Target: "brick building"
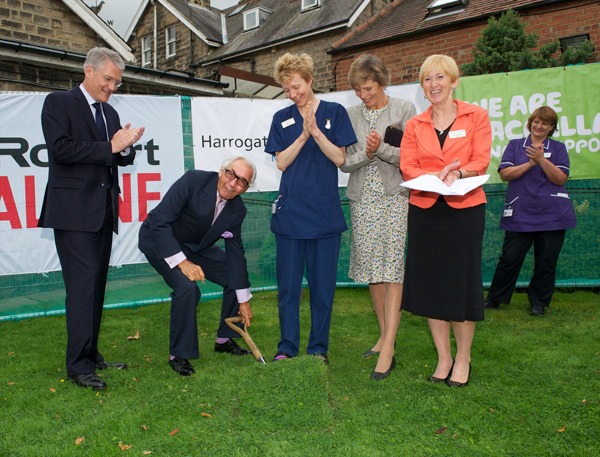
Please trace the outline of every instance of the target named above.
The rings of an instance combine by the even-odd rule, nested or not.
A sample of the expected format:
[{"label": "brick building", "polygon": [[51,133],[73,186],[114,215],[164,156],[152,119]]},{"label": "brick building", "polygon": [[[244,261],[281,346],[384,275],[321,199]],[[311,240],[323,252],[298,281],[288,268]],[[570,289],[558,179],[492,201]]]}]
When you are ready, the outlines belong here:
[{"label": "brick building", "polygon": [[0,91],[50,91],[70,88],[83,80],[83,63],[88,50],[96,46],[108,47],[119,53],[127,65],[123,76],[124,84],[118,92],[141,94],[222,95],[225,85],[217,81],[200,79],[188,74],[138,67],[134,53],[125,41],[118,35],[81,0],[0,0]]},{"label": "brick building", "polygon": [[[377,54],[386,62],[392,74],[392,85],[417,82],[420,65],[427,56],[433,54],[446,54],[452,56],[459,65],[473,61],[472,50],[475,42],[485,27],[490,16],[498,16],[509,7],[517,11],[522,21],[526,23],[525,32],[538,34],[538,47],[558,39],[564,45],[571,39],[588,38],[596,48],[592,61],[598,61],[600,57],[598,46],[600,42],[600,2],[589,0],[446,0],[434,2],[430,0],[396,0],[364,24],[333,44],[328,51],[332,60],[332,67],[336,84],[334,90],[349,90],[346,76],[353,59],[365,52]],[[444,7],[431,8],[441,3]]]},{"label": "brick building", "polygon": [[144,0],[130,28],[124,37],[143,67],[192,72],[198,77],[218,80],[229,84],[226,94],[232,96],[254,96],[274,99],[283,93],[272,77],[274,61],[285,52],[305,52],[311,55],[315,62],[315,90],[320,93],[332,90],[334,84],[330,61],[326,51],[330,45],[364,22],[388,4],[392,0],[245,0],[223,11],[211,8],[209,0]]}]

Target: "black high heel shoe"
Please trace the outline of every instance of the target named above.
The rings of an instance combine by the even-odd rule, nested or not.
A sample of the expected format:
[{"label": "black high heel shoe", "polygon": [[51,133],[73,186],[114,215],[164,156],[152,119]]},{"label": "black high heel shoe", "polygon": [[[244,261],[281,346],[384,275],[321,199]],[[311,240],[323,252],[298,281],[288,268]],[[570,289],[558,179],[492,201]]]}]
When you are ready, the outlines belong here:
[{"label": "black high heel shoe", "polygon": [[388,370],[382,373],[374,370],[372,373],[370,378],[373,380],[380,380],[384,379],[389,376],[392,371],[395,367],[396,363],[395,356],[393,356],[391,364]]},{"label": "black high heel shoe", "polygon": [[461,382],[456,381],[452,381],[450,380],[451,374],[447,377],[446,384],[450,387],[465,387],[468,385],[471,373],[471,365],[469,362],[469,369],[467,381],[463,383]]},{"label": "black high heel shoe", "polygon": [[453,359],[453,362],[451,368],[448,373],[448,375],[444,378],[439,378],[432,375],[428,378],[428,381],[435,384],[436,383],[444,383],[448,381],[452,373],[455,361]]}]

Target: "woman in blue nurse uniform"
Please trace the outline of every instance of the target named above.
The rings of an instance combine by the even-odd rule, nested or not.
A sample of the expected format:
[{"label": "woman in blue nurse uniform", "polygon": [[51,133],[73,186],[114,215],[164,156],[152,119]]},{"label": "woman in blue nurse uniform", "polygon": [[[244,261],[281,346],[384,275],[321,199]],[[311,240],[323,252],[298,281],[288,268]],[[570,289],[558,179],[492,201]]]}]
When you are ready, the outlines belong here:
[{"label": "woman in blue nurse uniform", "polygon": [[340,246],[341,233],[347,229],[338,193],[338,167],[345,162],[345,148],[357,141],[345,108],[339,104],[318,99],[312,90],[313,76],[313,59],[307,54],[294,55],[287,52],[276,61],[274,76],[294,104],[274,113],[265,151],[276,156],[276,163],[282,174],[278,196],[273,205],[271,228],[276,240],[276,268],[279,302],[279,315],[281,335],[274,361],[290,358],[299,354],[300,332],[299,312],[302,280],[305,268],[310,294],[311,328],[307,349],[308,354],[318,356],[327,364],[330,324],[336,281],[337,264]]}]

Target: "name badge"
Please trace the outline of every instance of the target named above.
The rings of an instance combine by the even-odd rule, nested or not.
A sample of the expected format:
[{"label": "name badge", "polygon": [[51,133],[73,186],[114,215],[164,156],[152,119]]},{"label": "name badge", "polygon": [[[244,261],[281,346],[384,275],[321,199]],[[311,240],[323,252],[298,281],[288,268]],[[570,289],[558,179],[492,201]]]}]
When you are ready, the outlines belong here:
[{"label": "name badge", "polygon": [[508,208],[503,211],[503,217],[511,217],[513,213],[513,209],[512,208]]},{"label": "name badge", "polygon": [[331,119],[326,119],[325,129],[326,128],[328,131],[331,127]]},{"label": "name badge", "polygon": [[289,118],[291,119],[286,120],[281,123],[282,127],[285,128],[289,127],[291,125],[295,124],[295,122],[294,118]]},{"label": "name badge", "polygon": [[459,130],[451,131],[448,133],[448,138],[452,139],[461,138],[466,136],[466,131],[463,129]]},{"label": "name badge", "polygon": [[548,159],[549,158],[551,157],[551,153],[549,152],[545,152],[544,155],[544,157]]}]

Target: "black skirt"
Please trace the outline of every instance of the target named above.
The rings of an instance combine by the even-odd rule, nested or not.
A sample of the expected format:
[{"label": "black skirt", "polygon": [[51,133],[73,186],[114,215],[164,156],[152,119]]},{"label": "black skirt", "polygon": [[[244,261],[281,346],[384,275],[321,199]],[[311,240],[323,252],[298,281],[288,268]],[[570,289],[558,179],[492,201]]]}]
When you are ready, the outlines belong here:
[{"label": "black skirt", "polygon": [[485,204],[463,209],[455,209],[450,207],[441,196],[431,208],[425,209],[409,204],[407,250],[402,309],[420,316],[449,321],[479,321],[484,319],[483,290],[481,271],[482,243],[485,221]]}]

